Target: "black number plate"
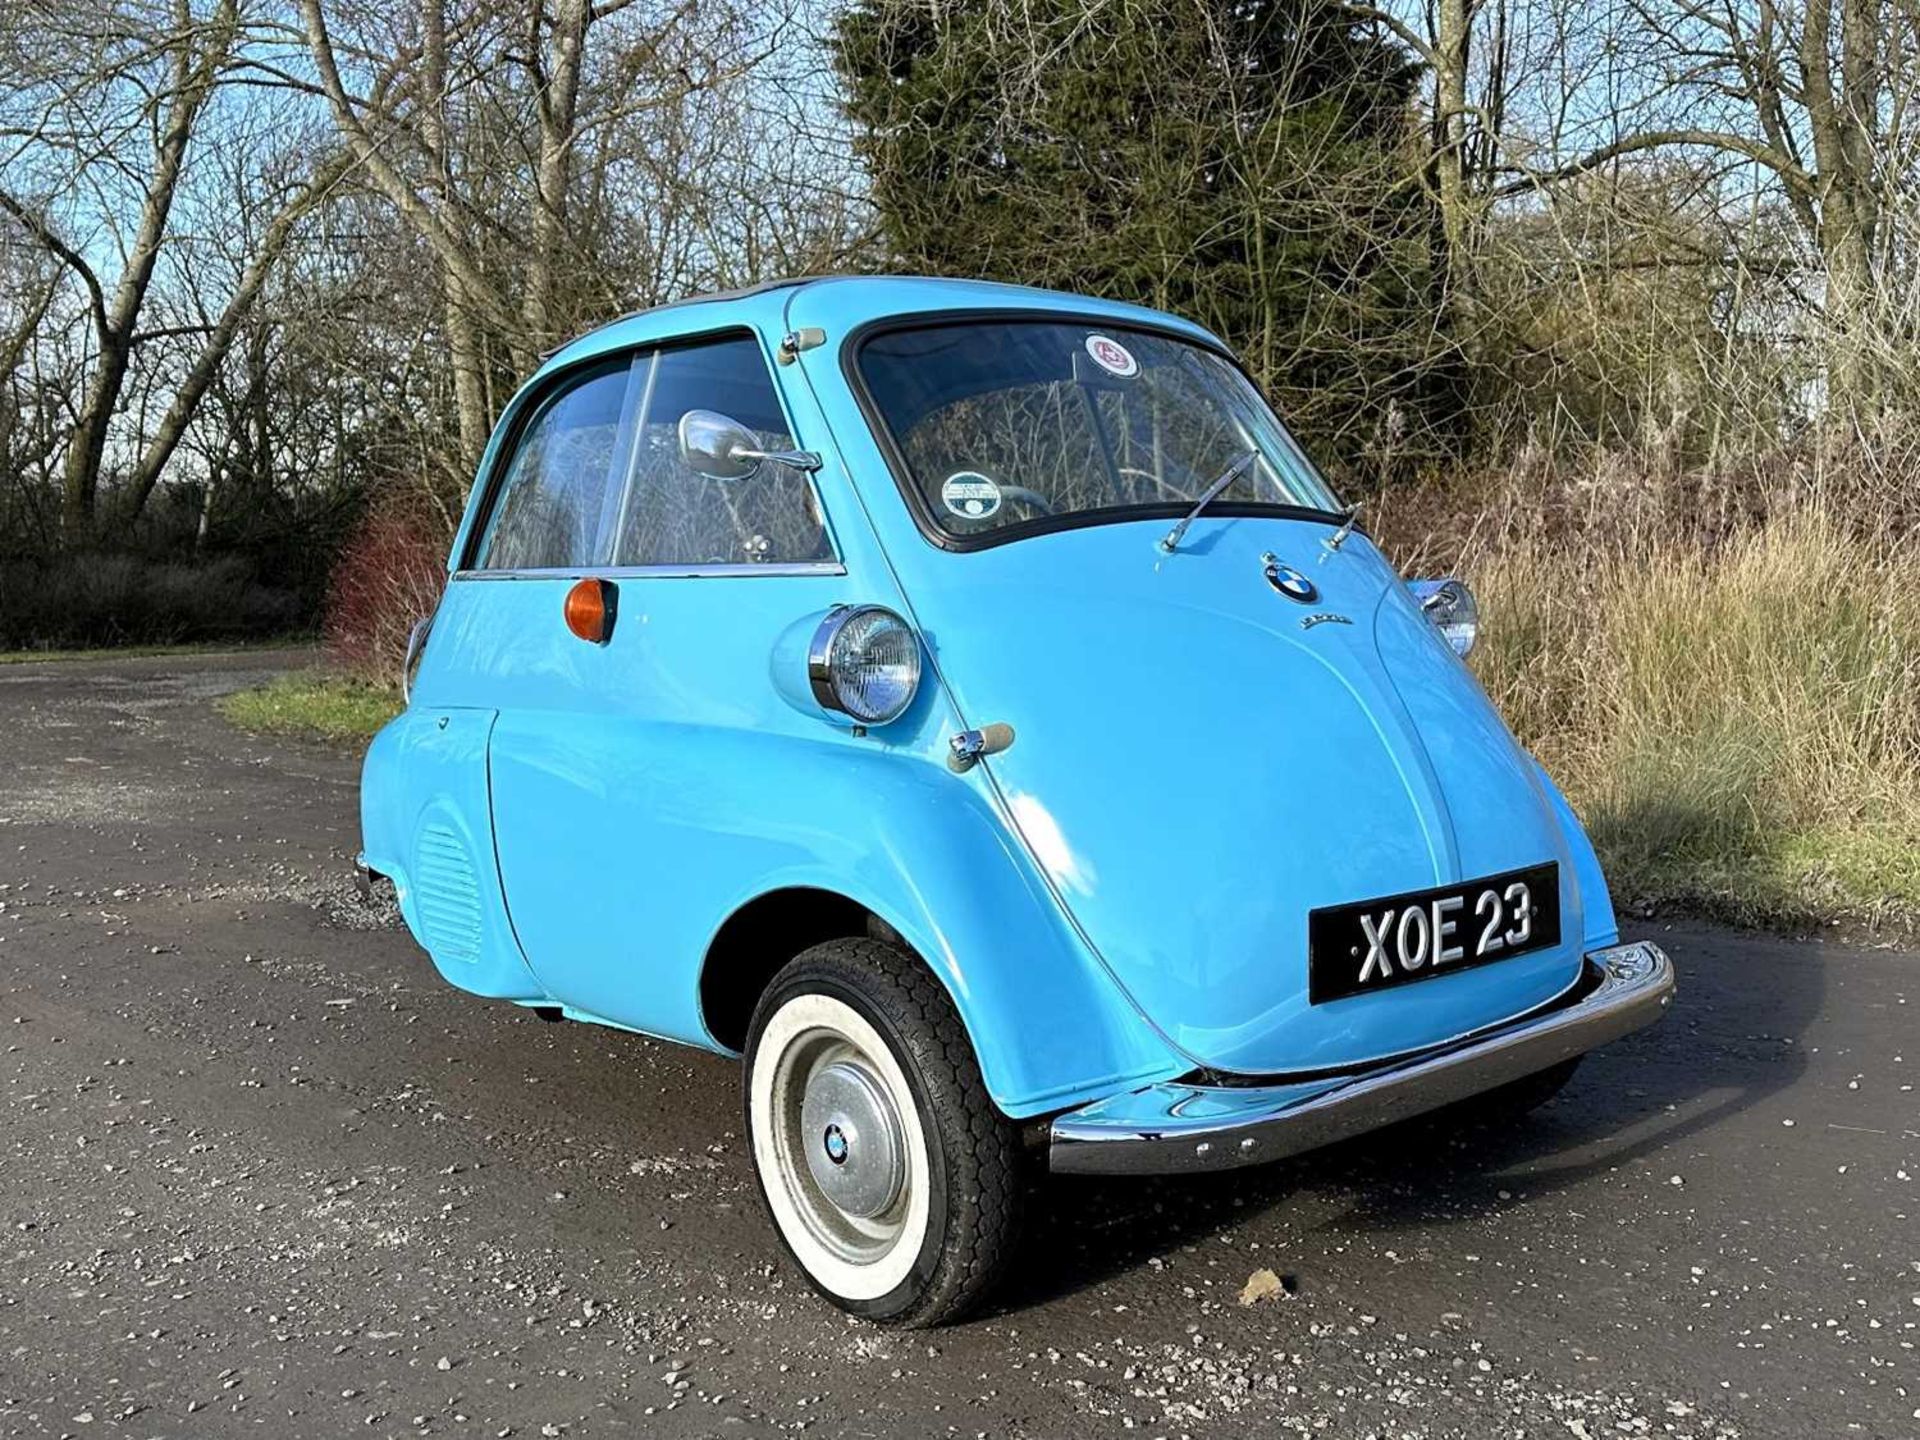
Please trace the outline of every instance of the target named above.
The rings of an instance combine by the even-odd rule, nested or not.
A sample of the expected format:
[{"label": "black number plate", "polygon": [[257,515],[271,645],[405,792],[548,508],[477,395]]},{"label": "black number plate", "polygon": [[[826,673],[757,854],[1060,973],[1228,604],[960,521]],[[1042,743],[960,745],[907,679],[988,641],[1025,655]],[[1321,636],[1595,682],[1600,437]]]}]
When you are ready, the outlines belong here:
[{"label": "black number plate", "polygon": [[1318,908],[1309,914],[1309,998],[1312,1004],[1391,987],[1557,945],[1561,941],[1557,864],[1550,863],[1486,878],[1347,905]]}]

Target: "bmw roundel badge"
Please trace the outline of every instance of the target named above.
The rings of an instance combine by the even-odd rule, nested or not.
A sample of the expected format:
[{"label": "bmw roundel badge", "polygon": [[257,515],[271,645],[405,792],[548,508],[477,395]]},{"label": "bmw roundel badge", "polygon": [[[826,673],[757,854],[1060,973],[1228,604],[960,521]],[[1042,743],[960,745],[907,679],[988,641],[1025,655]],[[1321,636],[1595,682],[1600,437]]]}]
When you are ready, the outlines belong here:
[{"label": "bmw roundel badge", "polygon": [[1299,603],[1310,604],[1318,600],[1319,590],[1310,579],[1297,570],[1280,562],[1276,556],[1268,552],[1263,558],[1265,578],[1278,592]]}]

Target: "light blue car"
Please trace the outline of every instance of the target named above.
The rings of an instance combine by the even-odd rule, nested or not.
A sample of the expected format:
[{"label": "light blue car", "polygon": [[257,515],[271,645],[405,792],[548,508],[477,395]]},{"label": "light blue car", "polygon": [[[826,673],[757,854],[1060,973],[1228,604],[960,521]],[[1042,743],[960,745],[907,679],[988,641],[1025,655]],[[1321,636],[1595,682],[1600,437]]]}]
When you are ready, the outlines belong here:
[{"label": "light blue car", "polygon": [[363,779],[364,869],[392,880],[407,923],[449,982],[480,995],[741,1056],[752,1157],[775,1229],[813,1286],[839,1307],[877,1321],[933,1325],[976,1303],[1008,1261],[1033,1170],[1112,1175],[1215,1170],[1278,1158],[1476,1095],[1516,1109],[1551,1095],[1583,1052],[1654,1021],[1671,1000],[1672,968],[1654,945],[1622,943],[1594,850],[1551,780],[1515,743],[1463,662],[1477,624],[1465,586],[1397,577],[1215,336],[1151,310],[1016,287],[904,277],[784,282],[653,310],[608,325],[559,350],[508,406],[484,459],[430,630],[419,631],[408,707],[372,743]]}]

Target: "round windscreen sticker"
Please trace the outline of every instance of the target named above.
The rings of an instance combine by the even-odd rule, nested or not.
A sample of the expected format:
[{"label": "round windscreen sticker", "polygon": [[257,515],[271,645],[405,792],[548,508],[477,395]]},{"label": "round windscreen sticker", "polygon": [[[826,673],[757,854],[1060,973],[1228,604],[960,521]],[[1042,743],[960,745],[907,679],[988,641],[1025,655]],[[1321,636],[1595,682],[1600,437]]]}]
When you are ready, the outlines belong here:
[{"label": "round windscreen sticker", "polygon": [[1003,502],[1000,488],[991,478],[977,472],[960,471],[948,476],[941,488],[941,499],[948,511],[961,518],[975,520],[988,518],[997,512]]},{"label": "round windscreen sticker", "polygon": [[1130,378],[1138,374],[1139,366],[1136,359],[1128,349],[1117,341],[1104,335],[1095,334],[1089,336],[1085,342],[1085,349],[1094,361],[1111,374],[1124,378]]}]

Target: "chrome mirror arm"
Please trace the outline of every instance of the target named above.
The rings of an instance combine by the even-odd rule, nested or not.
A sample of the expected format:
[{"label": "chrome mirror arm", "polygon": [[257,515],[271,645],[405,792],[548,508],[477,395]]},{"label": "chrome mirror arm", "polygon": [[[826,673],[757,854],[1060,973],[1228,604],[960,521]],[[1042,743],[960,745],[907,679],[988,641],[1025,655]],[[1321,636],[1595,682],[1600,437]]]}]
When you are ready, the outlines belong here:
[{"label": "chrome mirror arm", "polygon": [[817,471],[823,463],[819,453],[801,450],[766,450],[758,448],[758,435],[739,421],[714,411],[693,408],[682,415],[677,430],[679,451],[682,463],[694,473],[713,480],[733,481],[751,478],[763,463],[783,464],[809,472]]},{"label": "chrome mirror arm", "polygon": [[736,446],[728,452],[731,459],[752,463],[756,467],[765,463],[779,464],[811,473],[819,470],[824,462],[818,452],[799,450],[787,450],[765,451]]}]

